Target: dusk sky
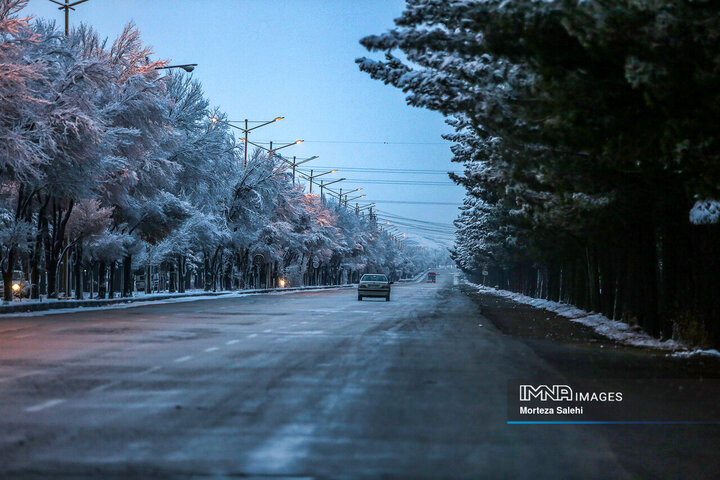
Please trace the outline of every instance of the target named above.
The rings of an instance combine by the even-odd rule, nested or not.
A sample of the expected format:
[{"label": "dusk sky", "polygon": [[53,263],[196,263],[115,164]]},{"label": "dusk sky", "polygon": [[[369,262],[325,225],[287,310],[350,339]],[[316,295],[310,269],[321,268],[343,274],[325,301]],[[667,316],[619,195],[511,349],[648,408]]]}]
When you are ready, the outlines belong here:
[{"label": "dusk sky", "polygon": [[[125,1],[91,0],[78,6],[70,16],[70,27],[86,22],[112,41],[130,20],[136,23],[144,40],[153,47],[156,57],[174,63],[199,63],[193,75],[202,82],[209,98],[233,120],[268,120],[281,115],[286,119],[253,132],[249,140],[284,143],[304,138],[305,143],[282,150],[283,154],[303,158],[318,155],[318,159],[304,165],[321,172],[336,167],[340,172],[324,179],[348,178],[342,184],[347,191],[362,186],[367,200],[378,201],[377,207],[384,213],[451,225],[463,196],[463,188],[453,185],[444,172],[461,168],[451,162],[450,142],[442,141],[441,134],[451,131],[440,114],[407,106],[403,93],[360,72],[354,60],[368,54],[358,42],[365,35],[382,33],[393,26],[393,19],[401,13],[404,3],[400,0],[335,1],[312,0],[223,1],[219,0]],[[62,26],[63,13],[49,0],[31,0],[25,13],[41,18],[54,19]],[[408,226],[399,227],[420,243],[433,244]],[[404,172],[377,171],[373,169],[396,169]]]}]

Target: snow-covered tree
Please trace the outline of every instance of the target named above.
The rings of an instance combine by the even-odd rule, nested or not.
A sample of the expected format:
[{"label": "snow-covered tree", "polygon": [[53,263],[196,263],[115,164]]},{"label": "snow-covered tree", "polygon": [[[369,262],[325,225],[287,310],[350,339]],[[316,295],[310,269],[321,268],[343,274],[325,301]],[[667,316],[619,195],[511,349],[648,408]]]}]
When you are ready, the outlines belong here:
[{"label": "snow-covered tree", "polygon": [[454,141],[455,160],[464,164],[465,174],[453,178],[467,188],[468,198],[458,223],[455,259],[465,269],[495,268],[503,287],[572,302],[582,307],[641,324],[652,333],[664,336],[703,333],[716,344],[720,338],[720,318],[711,300],[720,275],[720,259],[716,248],[718,232],[711,206],[720,196],[717,85],[720,57],[715,33],[720,26],[717,4],[710,2],[608,2],[471,0],[463,1],[410,0],[391,31],[365,38],[360,42],[371,51],[385,52],[385,60],[357,59],[361,70],[406,92],[408,104],[442,112],[457,132],[446,137]]}]

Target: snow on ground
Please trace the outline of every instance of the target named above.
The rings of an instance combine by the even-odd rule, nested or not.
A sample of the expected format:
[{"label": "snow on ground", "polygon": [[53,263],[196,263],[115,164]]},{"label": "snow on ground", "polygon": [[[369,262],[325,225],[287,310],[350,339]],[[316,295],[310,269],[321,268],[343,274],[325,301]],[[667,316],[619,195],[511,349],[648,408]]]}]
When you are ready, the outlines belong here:
[{"label": "snow on ground", "polygon": [[672,356],[685,357],[697,355],[715,355],[720,356],[720,352],[713,350],[690,349],[685,345],[674,340],[662,341],[649,335],[636,327],[631,326],[623,322],[612,320],[598,313],[584,311],[572,305],[526,296],[521,294],[472,283],[466,280],[465,283],[475,288],[480,292],[507,298],[517,302],[553,312],[570,320],[590,327],[599,334],[623,344],[641,347],[647,347],[675,351]]},{"label": "snow on ground", "polygon": [[678,351],[673,353],[672,356],[675,357],[690,357],[692,356],[703,355],[720,356],[720,351],[713,349],[704,350],[702,349],[697,349],[693,350]]},{"label": "snow on ground", "polygon": [[[83,292],[83,301],[93,301],[97,300],[99,305],[110,300],[120,300],[129,299],[134,301],[151,300],[156,297],[161,296],[171,296],[186,297],[194,294],[201,295],[208,292],[202,289],[189,289],[182,293],[178,292],[171,293],[167,292],[154,292],[149,294],[135,291],[132,297],[120,297],[118,291],[112,299],[99,299],[95,297],[91,297],[89,292]],[[45,295],[41,295],[41,299],[18,298],[14,298],[11,303],[1,302],[0,305],[27,305],[51,303],[62,303],[68,301],[78,301],[74,295],[63,299],[49,298]],[[234,291],[221,291],[220,293],[231,293]],[[94,295],[98,295],[95,291]]]},{"label": "snow on ground", "polygon": [[[84,312],[113,309],[123,309],[143,306],[176,303],[191,302],[201,300],[209,300],[221,298],[237,297],[259,295],[282,295],[294,293],[319,292],[335,288],[347,288],[349,285],[337,285],[330,288],[314,288],[310,287],[297,289],[290,288],[286,290],[280,289],[269,292],[265,292],[254,290],[221,291],[216,295],[201,295],[203,291],[199,290],[196,292],[191,291],[174,298],[165,298],[161,300],[153,300],[152,297],[156,297],[162,295],[169,295],[160,293],[144,294],[127,298],[128,303],[100,304],[98,306],[65,308],[26,312],[13,312],[0,314],[0,318],[6,317],[29,316],[38,316]],[[52,299],[45,301],[56,302],[61,302],[61,300]],[[196,293],[199,295],[193,296],[188,296],[187,293]],[[33,303],[39,302],[36,300],[26,302]],[[121,300],[117,296],[115,300]]]}]

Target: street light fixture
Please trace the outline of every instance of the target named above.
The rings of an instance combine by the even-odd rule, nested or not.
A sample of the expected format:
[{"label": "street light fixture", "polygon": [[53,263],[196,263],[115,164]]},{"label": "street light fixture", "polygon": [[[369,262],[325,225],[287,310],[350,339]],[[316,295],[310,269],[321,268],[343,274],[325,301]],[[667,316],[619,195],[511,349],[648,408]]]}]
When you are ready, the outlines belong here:
[{"label": "street light fixture", "polygon": [[80,0],[69,4],[69,0],[65,0],[64,4],[59,2],[55,0],[48,0],[54,3],[60,5],[59,10],[64,10],[65,20],[65,37],[69,36],[69,11],[71,10],[75,11],[75,8],[72,8],[75,6],[88,1],[89,0]]},{"label": "street light fixture", "polygon": [[322,199],[324,198],[323,193],[323,189],[330,185],[346,180],[346,178],[340,178],[340,179],[325,183],[321,179],[320,186],[321,191],[320,198]]},{"label": "street light fixture", "polygon": [[[301,139],[291,143],[283,145],[279,147],[273,148],[273,143],[271,140],[269,143],[269,147],[268,151],[271,155],[276,151],[280,149],[295,145],[303,142],[305,141]],[[250,143],[256,146],[258,146],[258,145],[251,142]],[[259,147],[262,148],[264,147]]]},{"label": "street light fixture", "polygon": [[292,181],[294,186],[295,178],[295,174],[296,168],[297,166],[318,158],[318,156],[313,156],[305,159],[301,159],[301,160],[302,161],[298,162],[295,156],[293,156],[293,160],[291,164],[292,168]]},{"label": "street light fixture", "polygon": [[186,72],[189,73],[193,72],[195,68],[199,65],[197,64],[184,64],[180,65],[173,65],[169,66],[155,67],[156,70],[169,69],[173,69],[178,68],[182,69]]},{"label": "street light fixture", "polygon": [[313,170],[311,169],[309,177],[310,187],[310,193],[312,193],[312,190],[313,180],[318,177],[337,172],[337,170],[335,169],[319,174],[315,175],[313,174]]},{"label": "street light fixture", "polygon": [[[244,134],[244,138],[242,139],[245,143],[244,156],[244,166],[247,166],[247,149],[248,143],[267,150],[266,148],[248,141],[248,136],[249,132],[283,119],[285,117],[279,116],[269,121],[260,121],[258,125],[250,128],[248,125],[250,121],[247,119],[244,120],[245,127],[243,128],[234,124],[235,122],[221,120],[214,116],[209,119],[215,123],[222,123],[236,129],[241,130]],[[302,139],[291,144],[285,146],[288,146],[302,142]],[[285,148],[284,146],[279,148]]]},{"label": "street light fixture", "polygon": [[343,200],[344,195],[347,199],[348,194],[356,192],[362,190],[362,187],[358,187],[358,188],[348,191],[344,193],[342,188],[339,189],[339,193],[329,189],[328,190],[336,195],[341,205],[344,201],[347,207],[347,201]]}]

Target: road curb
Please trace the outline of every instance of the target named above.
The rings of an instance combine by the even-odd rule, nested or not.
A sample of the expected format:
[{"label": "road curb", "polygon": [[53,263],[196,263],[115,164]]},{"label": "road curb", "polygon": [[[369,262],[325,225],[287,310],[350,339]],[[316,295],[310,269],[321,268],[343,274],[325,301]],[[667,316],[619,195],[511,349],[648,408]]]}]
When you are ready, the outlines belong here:
[{"label": "road curb", "polygon": [[135,303],[156,301],[181,298],[200,297],[241,296],[247,294],[256,294],[280,292],[312,290],[349,288],[355,286],[348,284],[343,285],[331,285],[276,288],[256,289],[218,292],[197,292],[181,294],[169,294],[150,297],[131,297],[108,299],[84,300],[49,300],[37,303],[0,305],[0,316],[12,314],[66,309],[82,307],[99,307]]}]

